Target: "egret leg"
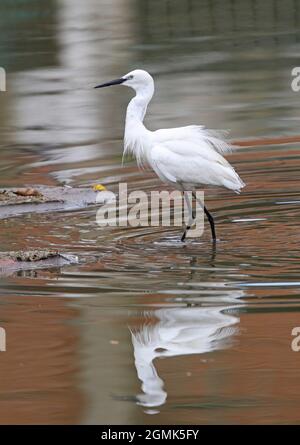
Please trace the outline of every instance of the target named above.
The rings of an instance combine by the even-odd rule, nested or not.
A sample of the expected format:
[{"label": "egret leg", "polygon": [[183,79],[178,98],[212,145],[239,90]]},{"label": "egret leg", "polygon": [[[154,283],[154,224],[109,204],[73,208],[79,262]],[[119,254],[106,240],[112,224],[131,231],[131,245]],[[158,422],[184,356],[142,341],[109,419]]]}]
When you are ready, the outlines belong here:
[{"label": "egret leg", "polygon": [[210,224],[211,231],[212,235],[212,238],[215,243],[216,240],[216,234],[214,220],[213,216],[211,214],[206,207],[196,196],[195,192],[193,192],[193,196],[200,205],[204,211],[207,218]]},{"label": "egret leg", "polygon": [[212,236],[214,243],[216,240],[216,236],[214,220],[213,216],[210,213],[204,205],[204,211],[207,217],[210,224]]},{"label": "egret leg", "polygon": [[195,217],[194,213],[193,212],[191,202],[190,202],[188,194],[185,192],[184,193],[184,197],[187,204],[189,215],[188,225],[187,225],[181,238],[181,241],[184,242],[188,231],[191,227],[194,221]]}]

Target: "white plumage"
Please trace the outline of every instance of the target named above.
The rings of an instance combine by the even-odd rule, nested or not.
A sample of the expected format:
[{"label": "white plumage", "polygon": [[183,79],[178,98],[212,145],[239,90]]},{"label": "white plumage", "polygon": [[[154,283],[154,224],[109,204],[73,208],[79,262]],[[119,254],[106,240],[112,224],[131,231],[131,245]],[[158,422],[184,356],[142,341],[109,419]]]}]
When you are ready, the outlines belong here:
[{"label": "white plumage", "polygon": [[[226,142],[221,132],[209,130],[202,126],[192,125],[183,127],[150,131],[144,126],[143,121],[148,105],[154,93],[154,83],[150,74],[143,70],[134,70],[121,78],[98,86],[95,88],[118,84],[122,84],[132,88],[136,91],[136,95],[130,102],[127,109],[124,142],[124,155],[129,153],[135,156],[140,167],[151,167],[162,181],[182,191],[194,191],[204,185],[221,186],[234,191],[238,193],[245,185],[234,169],[222,155],[231,151],[233,146]],[[204,205],[200,203],[208,217],[211,227],[213,239],[216,240],[214,224],[214,220]],[[188,230],[193,223],[194,217],[191,212],[189,224],[182,237],[183,241]],[[188,199],[186,193],[184,198]]]},{"label": "white plumage", "polygon": [[[138,376],[142,383],[143,394],[137,396],[138,403],[144,406],[151,407],[163,405],[168,397],[164,387],[164,383],[157,373],[155,362],[157,358],[189,355],[194,354],[203,354],[215,350],[225,348],[226,343],[235,331],[234,325],[240,321],[236,316],[226,313],[231,306],[218,306],[216,307],[168,308],[160,309],[149,315],[156,320],[155,324],[147,322],[147,314],[143,314],[146,321],[138,330],[132,330],[132,340],[134,351],[135,364]],[[228,300],[234,301],[243,294],[239,291]]]}]

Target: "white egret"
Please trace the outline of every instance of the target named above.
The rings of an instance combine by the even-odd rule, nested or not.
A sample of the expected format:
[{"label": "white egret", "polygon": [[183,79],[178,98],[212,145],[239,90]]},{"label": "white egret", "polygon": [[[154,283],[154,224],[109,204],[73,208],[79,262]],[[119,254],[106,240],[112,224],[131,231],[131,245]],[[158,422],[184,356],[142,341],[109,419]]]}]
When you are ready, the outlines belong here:
[{"label": "white egret", "polygon": [[[183,191],[189,212],[189,220],[181,239],[184,242],[187,232],[193,224],[195,217],[187,191],[191,191],[196,199],[195,190],[205,185],[221,186],[237,192],[245,185],[233,168],[221,154],[230,152],[232,148],[222,137],[220,133],[206,129],[204,126],[192,125],[183,127],[150,131],[144,126],[143,122],[148,105],[154,93],[154,80],[148,72],[139,69],[130,72],[118,79],[96,86],[98,88],[121,84],[133,88],[136,94],[127,107],[124,142],[124,154],[131,153],[135,156],[139,166],[150,166],[163,182],[171,185],[175,188]],[[203,209],[209,221],[213,240],[216,241],[216,236],[214,219],[203,203],[197,200]]]}]

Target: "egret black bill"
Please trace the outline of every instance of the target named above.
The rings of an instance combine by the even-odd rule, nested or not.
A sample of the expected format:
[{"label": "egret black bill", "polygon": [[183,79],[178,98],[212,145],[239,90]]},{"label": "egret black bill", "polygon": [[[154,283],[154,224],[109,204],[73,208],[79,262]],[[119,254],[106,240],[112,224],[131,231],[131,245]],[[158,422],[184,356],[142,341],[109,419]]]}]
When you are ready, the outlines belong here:
[{"label": "egret black bill", "polygon": [[120,79],[116,79],[106,83],[95,86],[94,88],[101,88],[110,86],[115,85],[121,84],[126,81],[126,78],[118,78]]}]

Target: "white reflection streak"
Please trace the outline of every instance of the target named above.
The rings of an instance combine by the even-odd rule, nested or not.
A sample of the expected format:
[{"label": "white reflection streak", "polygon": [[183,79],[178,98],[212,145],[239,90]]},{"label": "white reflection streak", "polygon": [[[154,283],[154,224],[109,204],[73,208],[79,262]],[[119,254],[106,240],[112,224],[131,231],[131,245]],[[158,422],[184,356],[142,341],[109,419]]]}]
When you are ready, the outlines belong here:
[{"label": "white reflection streak", "polygon": [[234,326],[239,322],[239,318],[231,314],[226,313],[232,306],[216,307],[193,307],[160,309],[147,315],[157,318],[158,322],[154,325],[146,323],[139,329],[131,332],[135,363],[138,377],[142,384],[143,393],[137,396],[138,404],[147,407],[155,407],[163,405],[167,398],[167,393],[164,389],[164,382],[158,375],[153,360],[159,357],[168,357],[193,354],[202,354],[226,347],[225,341],[235,332]]},{"label": "white reflection streak", "polygon": [[[61,0],[57,6],[57,26],[52,37],[57,44],[55,56],[58,60],[57,65],[34,68],[15,74],[13,87],[14,95],[13,109],[14,125],[21,130],[14,133],[17,142],[31,146],[35,144],[43,146],[43,155],[33,167],[49,165],[59,165],[53,175],[61,182],[70,183],[74,177],[86,173],[91,173],[86,166],[78,165],[76,169],[62,168],[60,164],[77,164],[98,158],[103,146],[97,142],[111,136],[110,114],[120,107],[106,103],[109,96],[103,96],[99,105],[99,96],[92,87],[101,80],[112,76],[127,69],[128,54],[122,50],[127,43],[132,42],[132,31],[130,25],[131,8],[129,0],[102,1],[99,8],[99,0]],[[102,170],[95,167],[95,173]]]}]

